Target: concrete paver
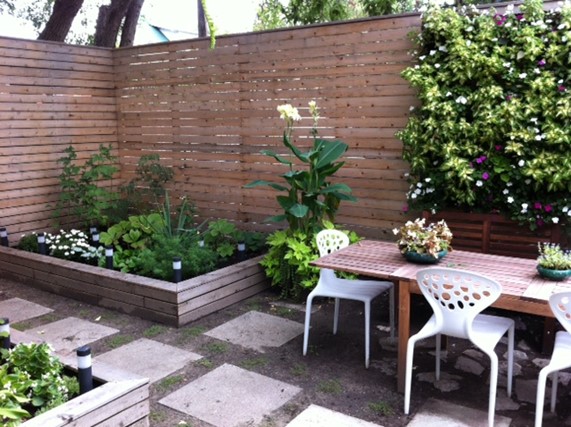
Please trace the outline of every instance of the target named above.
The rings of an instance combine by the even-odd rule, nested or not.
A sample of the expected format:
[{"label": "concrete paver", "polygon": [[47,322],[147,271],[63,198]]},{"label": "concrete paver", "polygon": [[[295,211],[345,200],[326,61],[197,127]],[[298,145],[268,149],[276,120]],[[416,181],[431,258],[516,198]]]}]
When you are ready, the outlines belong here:
[{"label": "concrete paver", "polygon": [[317,405],[312,404],[291,421],[286,427],[380,427],[379,425],[340,413]]},{"label": "concrete paver", "polygon": [[[428,399],[421,409],[413,418],[407,427],[488,427],[488,418],[487,411],[483,411],[470,408],[435,399]],[[494,423],[495,427],[509,427],[511,420],[510,418],[496,414]]]},{"label": "concrete paver", "polygon": [[25,331],[31,334],[36,334],[52,345],[55,351],[64,353],[70,353],[81,346],[89,344],[105,337],[119,332],[119,330],[109,327],[73,317],[70,317]]},{"label": "concrete paver", "polygon": [[228,364],[223,365],[163,398],[159,403],[207,422],[217,427],[236,427],[240,425],[256,425],[261,422],[264,416],[279,408],[300,392],[301,388]]},{"label": "concrete paver", "polygon": [[[94,358],[94,362],[103,362],[137,374],[143,377],[149,378],[151,384],[182,368],[188,363],[202,358],[202,356],[195,353],[190,352],[152,340],[142,338],[98,356]],[[168,357],[168,363],[165,363],[165,357]]]},{"label": "concrete paver", "polygon": [[250,311],[211,330],[204,333],[205,335],[258,351],[264,354],[264,347],[279,347],[294,338],[303,333],[303,324],[276,316],[271,315],[255,311]]},{"label": "concrete paver", "polygon": [[53,310],[33,302],[18,298],[11,298],[11,299],[0,301],[0,317],[7,317],[11,324],[37,317],[52,312]]}]

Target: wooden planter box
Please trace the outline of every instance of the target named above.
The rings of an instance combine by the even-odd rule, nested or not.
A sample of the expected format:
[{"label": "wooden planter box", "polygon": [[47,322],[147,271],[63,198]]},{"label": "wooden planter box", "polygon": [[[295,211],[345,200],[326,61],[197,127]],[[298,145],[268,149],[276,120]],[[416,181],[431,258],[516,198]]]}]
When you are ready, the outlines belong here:
[{"label": "wooden planter box", "polygon": [[184,281],[177,284],[114,271],[6,247],[0,247],[0,271],[3,276],[43,290],[140,317],[178,327],[249,297],[269,287],[269,282],[260,264],[261,256]]},{"label": "wooden planter box", "polygon": [[[61,427],[70,426],[93,427],[116,426],[149,427],[149,380],[104,364],[95,362],[92,369],[94,380],[101,384],[90,391],[21,424],[21,427]],[[11,339],[14,344],[22,342],[42,342],[37,338],[12,329],[11,334]],[[77,358],[56,354],[61,361],[69,370],[77,371]]]},{"label": "wooden planter box", "polygon": [[449,211],[443,211],[433,215],[427,212],[423,212],[423,217],[432,222],[444,219],[453,233],[452,247],[456,249],[526,258],[534,258],[538,257],[537,242],[547,242],[565,244],[566,236],[561,226],[554,224],[542,227],[535,231],[531,231],[528,227],[520,225],[516,222],[498,214],[485,214]]}]

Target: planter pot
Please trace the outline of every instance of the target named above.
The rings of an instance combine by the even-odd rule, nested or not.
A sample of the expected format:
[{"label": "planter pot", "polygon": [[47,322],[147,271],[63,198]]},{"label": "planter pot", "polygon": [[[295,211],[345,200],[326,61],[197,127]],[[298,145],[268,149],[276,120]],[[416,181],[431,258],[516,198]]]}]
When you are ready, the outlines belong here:
[{"label": "planter pot", "polygon": [[[95,427],[114,426],[149,427],[149,379],[140,377],[136,375],[102,363],[93,363],[93,376],[95,381],[100,384],[92,390],[82,395],[76,397],[61,405],[34,417],[19,425],[23,427],[64,427],[68,426]],[[15,330],[11,330],[11,337],[14,344],[22,342],[40,342],[40,338]],[[60,355],[56,354],[67,370],[77,372],[77,357]]]},{"label": "planter pot", "polygon": [[539,265],[538,264],[537,269],[540,275],[545,278],[556,281],[561,281],[566,279],[571,276],[571,269],[567,270],[556,270],[545,268]]},{"label": "planter pot", "polygon": [[163,281],[115,271],[6,247],[0,247],[0,275],[46,291],[92,304],[116,310],[146,319],[179,327],[247,298],[268,288],[270,284],[263,269],[259,264],[262,256],[254,258],[190,279],[175,283]]},{"label": "planter pot", "polygon": [[407,261],[414,263],[421,264],[435,264],[439,262],[442,258],[446,256],[448,252],[447,250],[443,250],[438,253],[438,257],[435,257],[430,254],[426,253],[421,253],[409,251],[403,254]]}]

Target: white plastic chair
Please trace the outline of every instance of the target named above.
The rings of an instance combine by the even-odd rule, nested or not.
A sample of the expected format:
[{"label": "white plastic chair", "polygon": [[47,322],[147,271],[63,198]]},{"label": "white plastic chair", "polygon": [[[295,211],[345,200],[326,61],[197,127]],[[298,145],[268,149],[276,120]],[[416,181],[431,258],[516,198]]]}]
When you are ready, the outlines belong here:
[{"label": "white plastic chair", "polygon": [[[333,270],[323,268],[320,272],[320,277],[317,285],[307,297],[303,349],[303,356],[307,354],[312,303],[315,297],[324,297],[335,298],[335,304],[333,334],[337,334],[339,311],[339,303],[340,299],[358,300],[364,303],[365,313],[365,365],[367,369],[369,365],[370,333],[370,310],[371,300],[388,289],[390,294],[389,309],[391,338],[394,338],[394,287],[392,282],[386,281],[362,280],[353,280],[338,278]],[[349,237],[341,231],[332,229],[326,229],[318,233],[316,237],[317,244],[321,257],[334,252],[349,245]]]},{"label": "white plastic chair", "polygon": [[539,374],[536,399],[536,406],[535,427],[541,427],[543,414],[544,400],[547,376],[552,373],[551,405],[550,409],[552,413],[555,412],[556,399],[558,382],[558,371],[571,367],[571,292],[562,292],[551,295],[549,301],[550,307],[555,316],[565,329],[565,331],[558,331],[556,334],[554,347],[551,359],[548,365],[541,369]]},{"label": "white plastic chair", "polygon": [[498,371],[498,358],[494,350],[497,344],[507,331],[508,335],[508,356],[507,395],[511,395],[512,386],[514,339],[514,320],[502,317],[480,314],[483,310],[491,305],[501,295],[501,285],[486,277],[466,271],[444,268],[428,268],[417,271],[417,282],[422,292],[434,311],[433,315],[419,332],[409,338],[407,346],[404,413],[409,414],[414,351],[415,343],[422,339],[436,335],[436,380],[440,379],[440,364],[441,334],[453,337],[467,339],[491,358],[488,420],[489,426],[493,426],[494,420]]}]

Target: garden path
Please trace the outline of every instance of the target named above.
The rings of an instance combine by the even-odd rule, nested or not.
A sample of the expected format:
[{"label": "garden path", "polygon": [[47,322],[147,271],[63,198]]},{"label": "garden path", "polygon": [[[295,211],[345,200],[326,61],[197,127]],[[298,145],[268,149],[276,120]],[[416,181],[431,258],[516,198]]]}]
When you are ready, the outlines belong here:
[{"label": "garden path", "polygon": [[[332,305],[325,301],[316,306],[308,356],[300,355],[303,330],[303,306],[281,302],[270,292],[259,295],[180,329],[172,328],[43,292],[18,283],[0,279],[0,316],[12,318],[12,328],[39,335],[62,353],[68,353],[80,345],[91,344],[95,363],[102,362],[151,378],[151,426],[236,427],[250,426],[269,427],[332,427],[477,426],[486,424],[487,392],[487,364],[479,352],[452,341],[443,364],[443,376],[439,382],[434,382],[433,359],[429,352],[418,357],[412,403],[413,417],[402,414],[402,395],[397,393],[395,379],[396,345],[388,336],[387,319],[376,313],[371,367],[365,371],[362,362],[363,341],[361,307],[350,302],[343,306],[339,335],[334,337],[330,332]],[[508,399],[502,389],[498,393],[497,426],[532,426],[537,372],[547,356],[539,355],[525,339],[519,339],[514,399]],[[546,413],[545,426],[571,426],[569,398],[571,374],[562,375],[557,417]],[[518,321],[520,336],[534,336],[533,330]]]}]

